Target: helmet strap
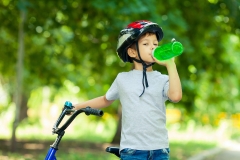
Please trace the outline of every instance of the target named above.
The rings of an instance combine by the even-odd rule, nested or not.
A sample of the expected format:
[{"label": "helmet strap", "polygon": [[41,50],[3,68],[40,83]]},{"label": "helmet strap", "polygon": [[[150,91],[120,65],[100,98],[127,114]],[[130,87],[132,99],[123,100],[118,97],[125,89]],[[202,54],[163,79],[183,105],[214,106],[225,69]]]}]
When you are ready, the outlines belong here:
[{"label": "helmet strap", "polygon": [[[140,60],[133,58],[132,59],[138,63],[141,63],[143,67],[143,78],[142,79],[143,91],[139,97],[141,97],[145,91],[145,85],[146,83],[146,87],[150,86],[148,84],[147,76],[146,72],[148,67],[152,66],[154,63],[150,64],[146,64],[142,59],[140,55],[138,44],[138,42],[136,42],[136,47],[138,55]],[[145,80],[145,83],[144,82]]]}]

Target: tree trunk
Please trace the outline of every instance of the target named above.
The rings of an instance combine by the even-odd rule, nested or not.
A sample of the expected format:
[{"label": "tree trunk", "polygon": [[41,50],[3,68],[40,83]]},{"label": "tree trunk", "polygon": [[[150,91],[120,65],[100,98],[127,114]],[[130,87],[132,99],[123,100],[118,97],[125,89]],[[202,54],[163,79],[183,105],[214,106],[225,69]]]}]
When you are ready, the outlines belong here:
[{"label": "tree trunk", "polygon": [[121,131],[122,121],[122,112],[121,107],[117,107],[119,108],[118,111],[118,116],[119,118],[116,132],[113,138],[111,143],[116,144],[120,144]]},{"label": "tree trunk", "polygon": [[19,125],[21,108],[22,98],[22,89],[23,73],[22,75],[23,68],[24,50],[24,25],[26,14],[25,8],[20,8],[20,20],[19,27],[18,44],[19,42],[18,51],[18,55],[16,73],[16,86],[14,96],[15,105],[16,109],[15,114],[15,118],[13,124],[12,130],[11,149],[13,151],[15,151],[16,147],[16,133],[18,125]]},{"label": "tree trunk", "polygon": [[20,122],[29,116],[27,115],[28,105],[27,107],[28,100],[30,95],[24,92],[23,94],[22,92],[21,99],[20,109],[21,108],[19,115],[19,122]]}]

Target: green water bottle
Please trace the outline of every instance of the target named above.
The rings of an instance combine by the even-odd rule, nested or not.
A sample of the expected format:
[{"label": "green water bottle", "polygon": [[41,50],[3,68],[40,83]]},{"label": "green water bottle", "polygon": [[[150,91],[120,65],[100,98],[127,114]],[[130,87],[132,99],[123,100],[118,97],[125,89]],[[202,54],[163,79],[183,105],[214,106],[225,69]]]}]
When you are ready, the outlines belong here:
[{"label": "green water bottle", "polygon": [[152,53],[153,57],[160,61],[162,61],[170,59],[177,56],[181,55],[183,51],[183,45],[181,43],[177,41],[173,38],[171,42],[172,43],[167,43],[162,45],[155,48]]}]

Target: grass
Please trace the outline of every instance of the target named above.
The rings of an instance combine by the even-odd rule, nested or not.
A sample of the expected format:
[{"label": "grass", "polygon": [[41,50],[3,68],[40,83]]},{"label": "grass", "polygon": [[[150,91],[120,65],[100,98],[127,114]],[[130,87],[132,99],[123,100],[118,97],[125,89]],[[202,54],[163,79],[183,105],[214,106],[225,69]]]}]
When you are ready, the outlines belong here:
[{"label": "grass", "polygon": [[[76,152],[62,153],[60,152],[56,154],[57,159],[60,160],[67,160],[65,159],[74,160],[109,160],[119,160],[116,156],[112,155],[107,155],[103,153],[101,153],[103,154],[86,152],[82,153]],[[0,151],[0,159],[3,160],[38,160],[42,159],[41,160],[45,159],[46,154],[40,154],[35,156],[28,154],[23,155],[14,153],[10,153],[3,155]]]},{"label": "grass", "polygon": [[232,133],[230,137],[233,141],[234,140],[239,141],[240,139],[240,129],[234,129],[233,128]]},{"label": "grass", "polygon": [[[56,156],[58,160],[63,160],[67,159],[74,160],[80,159],[89,160],[113,160],[117,159],[115,156],[108,153],[104,151],[104,148],[106,144],[94,143],[81,141],[65,140],[67,139],[63,140],[59,146],[59,150],[56,152]],[[50,140],[45,141],[41,140],[30,140],[18,141],[15,146],[17,151],[13,153],[9,151],[9,142],[6,140],[0,140],[0,160],[36,160],[45,159],[47,153],[50,147],[49,146],[54,142]]]},{"label": "grass", "polygon": [[[60,145],[60,150],[58,151],[56,155],[58,160],[63,160],[67,159],[74,160],[81,160],[79,159],[88,160],[118,160],[118,158],[114,155],[105,152],[103,146],[101,147],[95,147],[90,144],[88,146],[86,142],[83,143],[80,141],[74,141],[76,142],[70,141],[65,141],[61,147]],[[185,160],[190,157],[205,150],[210,149],[215,147],[217,145],[214,143],[209,142],[191,141],[171,141],[170,144],[170,154],[171,160]],[[0,159],[3,160],[35,160],[44,159],[48,150],[49,147],[44,146],[46,147],[36,152],[34,151],[29,150],[25,152],[18,151],[18,153],[4,152],[0,152]],[[79,147],[81,144],[84,146]]]},{"label": "grass", "polygon": [[170,142],[170,154],[171,160],[186,160],[186,159],[195,155],[205,150],[211,149],[215,147],[216,147],[217,144],[214,142],[196,141],[172,141],[174,142]]}]

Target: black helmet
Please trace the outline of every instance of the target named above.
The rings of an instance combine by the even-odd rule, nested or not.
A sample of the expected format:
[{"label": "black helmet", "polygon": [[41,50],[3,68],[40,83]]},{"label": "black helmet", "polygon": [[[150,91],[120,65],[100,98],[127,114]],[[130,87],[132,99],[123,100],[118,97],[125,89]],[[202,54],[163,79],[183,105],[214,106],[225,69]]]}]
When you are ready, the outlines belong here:
[{"label": "black helmet", "polygon": [[119,57],[124,61],[122,62],[131,62],[132,64],[133,60],[128,56],[127,52],[127,48],[128,48],[140,38],[140,36],[147,32],[155,32],[158,40],[159,42],[163,37],[163,32],[161,28],[158,24],[145,20],[140,20],[131,23],[125,28],[122,30],[121,30],[118,38],[117,53]]}]

